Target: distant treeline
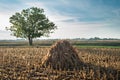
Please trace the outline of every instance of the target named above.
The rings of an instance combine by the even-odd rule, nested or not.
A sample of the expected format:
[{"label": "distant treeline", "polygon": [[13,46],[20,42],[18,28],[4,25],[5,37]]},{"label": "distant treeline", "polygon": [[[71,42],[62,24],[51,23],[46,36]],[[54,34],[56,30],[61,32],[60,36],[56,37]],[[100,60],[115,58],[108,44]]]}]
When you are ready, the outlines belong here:
[{"label": "distant treeline", "polygon": [[[71,44],[75,46],[118,46],[119,48],[120,44],[120,40],[118,39],[102,39],[96,38],[92,38],[90,39],[68,39],[66,40],[70,41]],[[28,46],[28,42],[29,41],[25,40],[21,39],[23,40],[0,40],[0,46],[22,46],[20,47],[24,46]],[[36,41],[35,39],[33,44],[35,44],[32,46],[50,46],[56,42],[57,41],[61,39],[47,39],[41,40],[37,39]]]},{"label": "distant treeline", "polygon": [[116,38],[103,38],[96,37],[92,38],[87,38],[89,39],[85,38],[74,38],[74,40],[120,40],[120,39]]}]

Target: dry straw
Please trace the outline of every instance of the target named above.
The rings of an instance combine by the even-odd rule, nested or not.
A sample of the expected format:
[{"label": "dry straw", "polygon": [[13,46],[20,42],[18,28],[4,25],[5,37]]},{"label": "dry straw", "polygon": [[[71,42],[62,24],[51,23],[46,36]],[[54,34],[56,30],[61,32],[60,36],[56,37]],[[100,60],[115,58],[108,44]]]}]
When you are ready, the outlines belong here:
[{"label": "dry straw", "polygon": [[47,55],[46,54],[44,58],[43,56],[42,62],[42,66],[46,67],[50,66],[50,68],[55,69],[68,70],[79,69],[80,68],[80,64],[82,64],[82,62],[79,57],[75,48],[72,47],[70,43],[66,40],[61,40],[57,42],[56,42],[50,49]]}]

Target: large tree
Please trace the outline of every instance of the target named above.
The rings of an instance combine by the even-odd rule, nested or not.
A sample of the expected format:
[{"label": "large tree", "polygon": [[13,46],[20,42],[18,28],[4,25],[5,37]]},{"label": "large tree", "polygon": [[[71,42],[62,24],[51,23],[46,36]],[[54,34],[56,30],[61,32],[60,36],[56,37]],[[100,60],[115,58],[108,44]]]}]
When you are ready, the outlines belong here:
[{"label": "large tree", "polygon": [[33,43],[33,39],[39,37],[44,36],[48,36],[50,32],[51,34],[54,30],[55,29],[57,28],[53,22],[49,21],[49,20],[44,13],[44,10],[40,8],[34,7],[31,8],[26,9],[22,10],[19,14],[18,12],[11,16],[13,17],[10,17],[10,23],[12,24],[9,29],[11,32],[12,30],[12,34],[17,37],[24,38],[28,39],[29,41],[29,45],[32,45]]}]

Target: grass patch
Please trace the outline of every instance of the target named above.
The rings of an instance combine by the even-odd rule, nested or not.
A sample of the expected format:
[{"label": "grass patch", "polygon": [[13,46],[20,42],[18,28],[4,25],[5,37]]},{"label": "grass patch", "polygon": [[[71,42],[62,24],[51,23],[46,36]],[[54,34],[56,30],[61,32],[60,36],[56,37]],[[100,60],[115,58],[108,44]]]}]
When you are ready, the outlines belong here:
[{"label": "grass patch", "polygon": [[120,46],[86,46],[88,45],[85,46],[81,45],[83,46],[79,45],[80,46],[76,45],[78,46],[75,45],[75,47],[80,48],[120,48]]}]

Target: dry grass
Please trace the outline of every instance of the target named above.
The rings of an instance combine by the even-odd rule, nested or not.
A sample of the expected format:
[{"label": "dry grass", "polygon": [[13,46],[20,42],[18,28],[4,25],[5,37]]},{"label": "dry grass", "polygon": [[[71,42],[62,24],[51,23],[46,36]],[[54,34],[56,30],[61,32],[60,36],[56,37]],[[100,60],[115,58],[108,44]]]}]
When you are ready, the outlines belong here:
[{"label": "dry grass", "polygon": [[80,69],[71,71],[67,70],[67,71],[59,69],[60,70],[54,70],[49,67],[47,68],[42,68],[41,65],[41,60],[43,56],[49,52],[49,48],[0,48],[0,79],[3,80],[101,80],[117,80],[117,70],[120,69],[120,49],[116,49],[98,48],[86,48],[78,49],[78,54],[81,58],[82,56],[83,62],[86,64],[81,65],[81,67]]},{"label": "dry grass", "polygon": [[72,46],[67,40],[61,40],[57,42],[50,48],[50,49],[47,55],[46,54],[42,60],[42,66],[49,67],[53,69],[57,69],[58,71],[58,69],[65,70],[69,70],[67,69],[73,70],[74,69],[78,69],[81,64],[82,66],[82,61],[80,59],[80,57],[79,57],[77,52],[75,48],[73,47]]}]

